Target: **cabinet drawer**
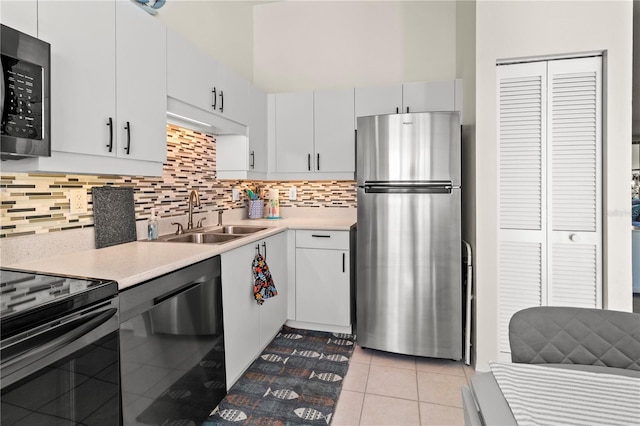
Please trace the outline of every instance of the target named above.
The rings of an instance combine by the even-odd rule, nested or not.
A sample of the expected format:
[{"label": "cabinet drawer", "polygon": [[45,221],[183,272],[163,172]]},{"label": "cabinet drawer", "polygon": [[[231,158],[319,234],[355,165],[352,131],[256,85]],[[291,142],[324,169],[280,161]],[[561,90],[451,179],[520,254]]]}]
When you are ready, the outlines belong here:
[{"label": "cabinet drawer", "polygon": [[349,250],[349,231],[321,230],[298,230],[296,233],[296,247],[312,248],[331,249]]}]

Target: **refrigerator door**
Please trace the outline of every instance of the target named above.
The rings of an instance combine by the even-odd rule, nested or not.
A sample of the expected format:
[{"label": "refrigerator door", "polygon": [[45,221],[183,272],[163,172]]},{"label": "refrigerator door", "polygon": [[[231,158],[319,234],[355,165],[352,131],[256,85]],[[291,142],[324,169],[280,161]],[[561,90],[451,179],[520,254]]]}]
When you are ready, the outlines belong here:
[{"label": "refrigerator door", "polygon": [[431,112],[425,113],[398,114],[362,117],[358,117],[357,130],[357,155],[356,174],[359,187],[368,181],[382,182],[387,181],[433,181],[450,182],[454,186],[460,186],[460,118],[458,112]]},{"label": "refrigerator door", "polygon": [[406,354],[460,360],[462,355],[462,330],[460,189],[452,189],[450,193],[397,193],[390,191],[365,193],[365,188],[358,188],[358,221],[356,270],[357,330],[358,344],[364,347]]}]

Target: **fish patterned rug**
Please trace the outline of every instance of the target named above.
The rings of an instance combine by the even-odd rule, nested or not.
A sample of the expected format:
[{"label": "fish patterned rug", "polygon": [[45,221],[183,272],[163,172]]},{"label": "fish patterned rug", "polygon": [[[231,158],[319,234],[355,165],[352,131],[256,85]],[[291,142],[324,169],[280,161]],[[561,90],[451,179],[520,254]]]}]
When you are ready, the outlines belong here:
[{"label": "fish patterned rug", "polygon": [[227,395],[213,411],[202,426],[224,425],[267,426],[306,425],[326,425],[330,424],[354,347],[354,336],[347,334],[340,334],[297,329],[285,326],[229,391]]}]

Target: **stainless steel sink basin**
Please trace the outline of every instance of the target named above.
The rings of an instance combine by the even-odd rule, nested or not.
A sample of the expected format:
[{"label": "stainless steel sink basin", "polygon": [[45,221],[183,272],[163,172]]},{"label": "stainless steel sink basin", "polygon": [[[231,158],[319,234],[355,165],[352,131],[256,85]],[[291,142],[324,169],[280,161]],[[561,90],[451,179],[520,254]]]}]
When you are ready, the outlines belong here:
[{"label": "stainless steel sink basin", "polygon": [[242,237],[239,235],[231,235],[215,233],[187,233],[184,234],[163,238],[162,241],[169,242],[184,242],[188,243],[209,244],[218,244],[230,241]]},{"label": "stainless steel sink basin", "polygon": [[267,229],[267,227],[254,226],[246,225],[230,225],[228,226],[224,226],[220,229],[209,232],[212,232],[226,234],[243,235],[247,234],[251,234],[257,232]]}]

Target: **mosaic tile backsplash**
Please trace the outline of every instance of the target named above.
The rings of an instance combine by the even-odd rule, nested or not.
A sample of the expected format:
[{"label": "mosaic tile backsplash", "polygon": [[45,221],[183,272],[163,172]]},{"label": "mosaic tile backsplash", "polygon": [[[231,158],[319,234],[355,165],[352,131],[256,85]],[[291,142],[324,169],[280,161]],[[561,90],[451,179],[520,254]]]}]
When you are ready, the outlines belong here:
[{"label": "mosaic tile backsplash", "polygon": [[[215,171],[216,160],[215,137],[168,124],[167,158],[162,177],[69,175],[18,173],[0,173],[0,187],[1,203],[0,208],[1,238],[22,235],[52,232],[93,226],[91,187],[109,185],[134,188],[134,195],[136,220],[145,220],[150,216],[151,208],[155,207],[160,217],[184,216],[188,209],[188,194],[194,188],[200,193],[201,207],[199,211],[244,208],[247,203],[246,188],[278,188],[281,207],[319,207],[356,208],[356,181],[261,181],[217,180]],[[88,212],[81,214],[70,213],[69,189],[81,189],[88,191]],[[297,187],[297,199],[293,201],[288,200],[289,188]],[[232,201],[233,188],[240,189],[241,197],[239,201]]]}]

